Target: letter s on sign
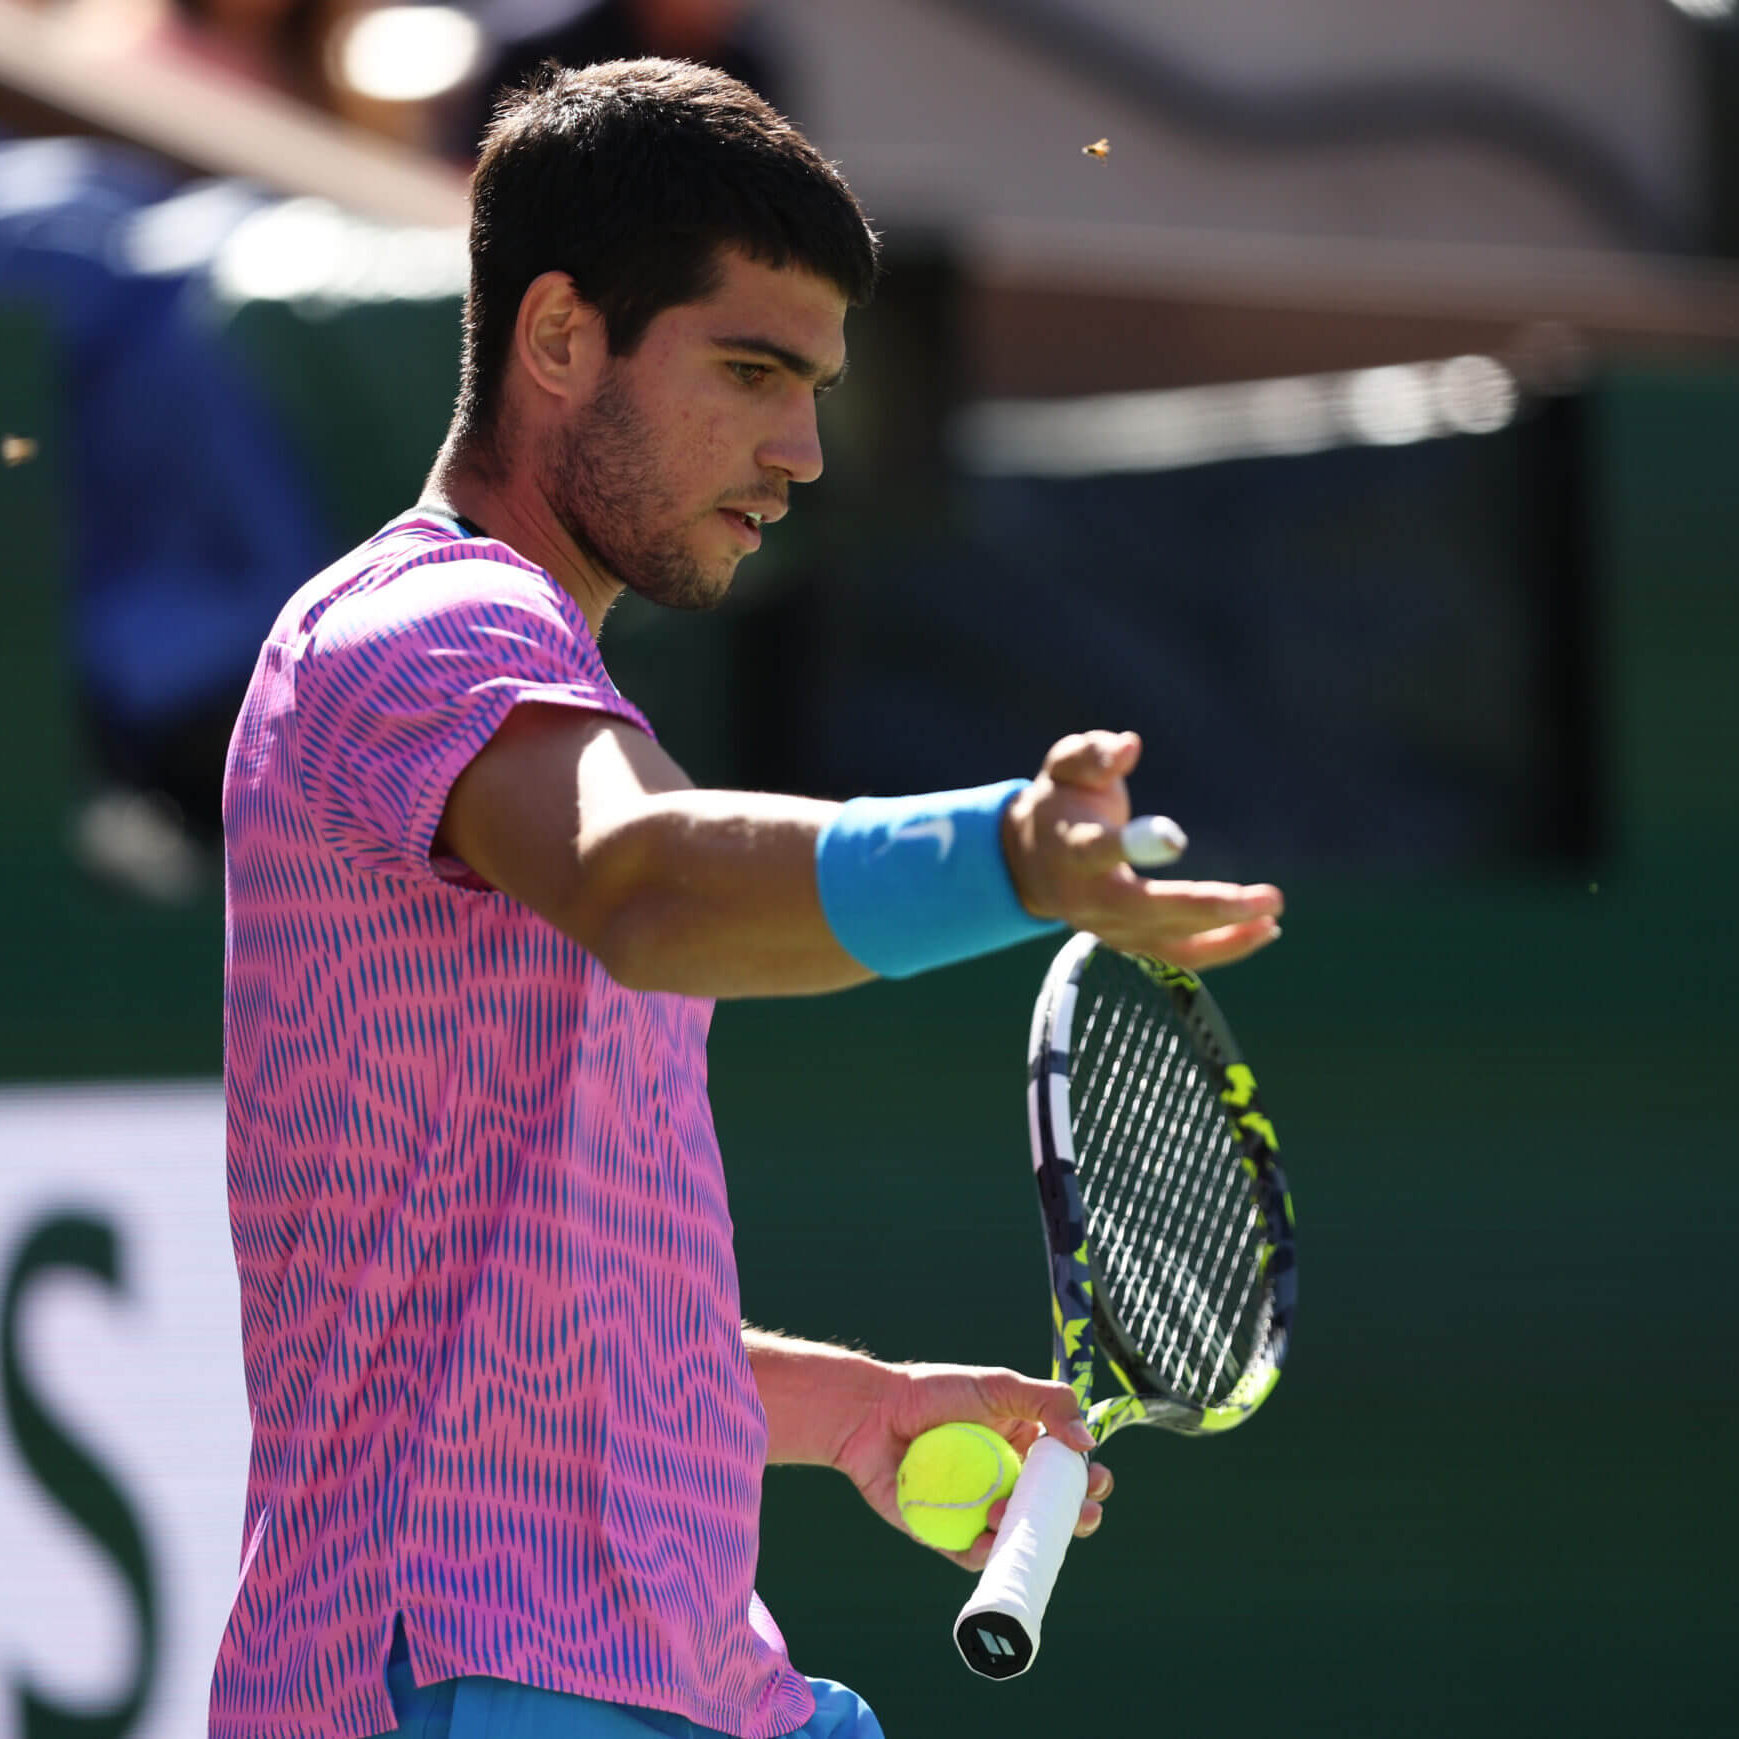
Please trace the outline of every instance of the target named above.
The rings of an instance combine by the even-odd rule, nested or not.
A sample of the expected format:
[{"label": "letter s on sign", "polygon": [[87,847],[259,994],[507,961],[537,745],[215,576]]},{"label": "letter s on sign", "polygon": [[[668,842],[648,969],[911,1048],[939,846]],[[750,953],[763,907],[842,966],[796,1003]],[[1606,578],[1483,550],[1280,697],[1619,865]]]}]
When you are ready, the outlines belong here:
[{"label": "letter s on sign", "polygon": [[116,1235],[109,1223],[82,1213],[59,1213],[38,1221],[21,1244],[8,1272],[0,1312],[0,1360],[6,1417],[21,1460],[48,1494],[116,1566],[134,1605],[139,1646],[132,1684],[117,1702],[104,1709],[66,1709],[39,1696],[27,1681],[15,1679],[21,1739],[126,1739],[146,1704],[157,1666],[157,1608],[154,1576],[139,1519],[108,1471],[56,1421],[34,1391],[19,1355],[19,1321],[25,1297],[36,1280],[57,1269],[70,1269],[101,1281],[114,1291],[121,1290]]}]

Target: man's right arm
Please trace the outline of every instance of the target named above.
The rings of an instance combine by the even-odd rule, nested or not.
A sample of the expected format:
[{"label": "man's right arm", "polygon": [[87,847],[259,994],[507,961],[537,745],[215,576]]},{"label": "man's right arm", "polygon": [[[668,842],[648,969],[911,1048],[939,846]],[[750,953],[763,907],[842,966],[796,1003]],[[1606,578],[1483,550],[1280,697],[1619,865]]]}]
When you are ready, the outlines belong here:
[{"label": "man's right arm", "polygon": [[556,706],[521,705],[453,783],[434,849],[457,856],[492,886],[527,905],[594,955],[617,981],[632,988],[722,997],[831,991],[867,981],[874,975],[841,948],[823,914],[815,872],[816,841],[839,805],[773,794],[699,790],[649,736],[620,720]]},{"label": "man's right arm", "polygon": [[[595,955],[616,980],[630,987],[718,997],[823,992],[864,982],[874,975],[839,944],[823,909],[816,871],[817,842],[840,810],[837,804],[772,794],[699,790],[649,737],[624,721],[556,706],[517,706],[453,784],[433,849],[457,856],[495,888],[519,900]],[[1133,735],[1093,731],[1055,745],[1037,779],[1007,807],[999,836],[1015,892],[1027,911],[1196,968],[1240,959],[1276,936],[1280,897],[1274,888],[1144,880],[1123,863],[1116,832],[1129,813],[1124,778],[1141,752]]]}]

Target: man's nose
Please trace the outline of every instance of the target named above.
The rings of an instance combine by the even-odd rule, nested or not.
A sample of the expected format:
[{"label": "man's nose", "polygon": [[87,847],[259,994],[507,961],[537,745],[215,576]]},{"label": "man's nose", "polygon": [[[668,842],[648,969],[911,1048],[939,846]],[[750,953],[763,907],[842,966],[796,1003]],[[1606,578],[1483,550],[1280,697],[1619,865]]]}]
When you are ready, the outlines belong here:
[{"label": "man's nose", "polygon": [[823,471],[823,459],[814,397],[804,388],[800,399],[776,429],[763,443],[757,457],[763,468],[782,472],[793,482],[804,483],[816,480]]}]

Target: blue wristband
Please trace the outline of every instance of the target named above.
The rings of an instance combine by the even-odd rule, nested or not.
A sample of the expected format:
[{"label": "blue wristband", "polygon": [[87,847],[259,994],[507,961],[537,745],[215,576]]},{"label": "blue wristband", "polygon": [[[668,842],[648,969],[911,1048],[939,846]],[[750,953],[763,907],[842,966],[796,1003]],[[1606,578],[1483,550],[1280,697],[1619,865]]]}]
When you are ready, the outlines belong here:
[{"label": "blue wristband", "polygon": [[994,951],[1062,927],[1059,922],[1035,919],[1021,906],[1008,871],[1001,843],[1001,818],[1008,803],[1029,781],[1013,780],[980,788],[897,798],[857,798],[845,804],[817,842],[817,879],[824,914],[838,941],[854,959],[882,977],[899,978]]}]

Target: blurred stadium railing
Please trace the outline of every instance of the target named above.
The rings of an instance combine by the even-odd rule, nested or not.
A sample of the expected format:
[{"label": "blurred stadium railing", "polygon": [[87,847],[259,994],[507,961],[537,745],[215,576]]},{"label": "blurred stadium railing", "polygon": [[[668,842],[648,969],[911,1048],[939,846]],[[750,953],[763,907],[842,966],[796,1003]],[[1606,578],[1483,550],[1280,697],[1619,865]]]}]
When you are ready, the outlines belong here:
[{"label": "blurred stadium railing", "polygon": [[465,182],[458,172],[355,125],[347,125],[292,100],[162,56],[143,56],[93,30],[70,9],[34,8],[13,0],[0,0],[0,128],[24,135],[85,135],[116,140],[143,149],[190,175],[238,177],[284,193],[325,197],[361,213],[406,224],[457,225],[465,222]]}]

